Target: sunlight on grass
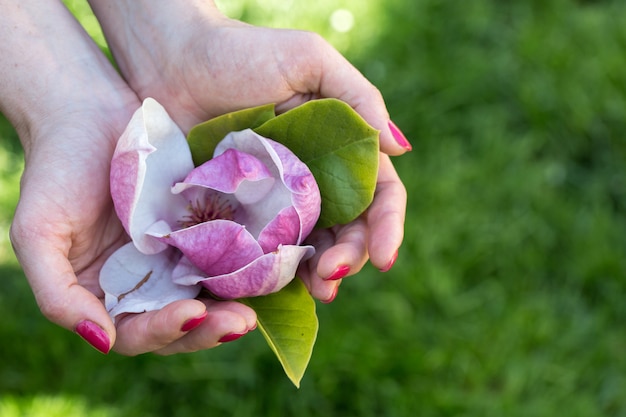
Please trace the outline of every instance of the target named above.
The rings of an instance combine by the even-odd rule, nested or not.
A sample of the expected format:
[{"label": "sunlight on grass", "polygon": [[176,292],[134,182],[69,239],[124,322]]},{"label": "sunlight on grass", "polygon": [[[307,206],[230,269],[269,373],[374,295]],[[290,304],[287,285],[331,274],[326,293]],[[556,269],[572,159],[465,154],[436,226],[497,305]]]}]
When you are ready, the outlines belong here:
[{"label": "sunlight on grass", "polygon": [[[319,33],[342,53],[348,53],[352,56],[358,56],[360,52],[365,52],[374,41],[379,38],[386,25],[380,23],[385,17],[385,1],[373,0],[365,2],[361,0],[342,0],[338,1],[324,0],[309,2],[290,0],[217,0],[216,4],[223,13],[232,18],[241,20],[254,24],[277,28],[289,28],[313,31]],[[86,1],[82,0],[64,0],[65,4],[80,21],[83,26],[100,47],[104,47],[106,43],[100,27]]]},{"label": "sunlight on grass", "polygon": [[290,0],[258,0],[254,1],[238,0],[219,0],[215,3],[229,17],[243,20],[250,23],[277,28],[290,28],[313,31],[319,33],[342,53],[348,53],[354,57],[367,50],[370,45],[380,36],[384,27],[379,20],[385,17],[385,2],[378,0],[365,1],[361,0],[320,0],[309,2]]},{"label": "sunlight on grass", "polygon": [[[19,194],[19,180],[23,166],[22,158],[16,159],[16,155],[12,153],[4,146],[0,146],[0,264],[11,263],[16,262],[10,243],[8,233],[12,217]],[[0,137],[0,144],[4,145],[5,142]]]},{"label": "sunlight on grass", "polygon": [[49,396],[43,395],[30,398],[4,397],[0,397],[0,416],[5,417],[108,417],[117,415],[115,408],[94,407],[85,400],[78,397],[58,396]]},{"label": "sunlight on grass", "polygon": [[92,12],[88,4],[85,0],[63,0],[63,2],[74,15],[81,23],[84,28],[99,46],[102,48],[106,46],[106,42],[99,24]]},{"label": "sunlight on grass", "polygon": [[[347,56],[381,89],[393,118],[414,144],[414,152],[394,160],[410,196],[404,242],[395,267],[385,275],[370,267],[343,282],[336,301],[319,306],[320,331],[310,367],[299,391],[295,392],[257,332],[216,349],[187,355],[121,357],[100,355],[73,334],[43,319],[19,267],[4,260],[12,257],[6,232],[17,198],[21,156],[14,137],[0,129],[0,314],[0,367],[0,416],[163,416],[192,417],[201,414],[249,417],[267,415],[391,417],[424,416],[591,417],[626,416],[626,334],[623,330],[626,319],[626,144],[623,133],[626,128],[626,27],[620,19],[626,11],[625,2],[567,0],[519,2],[432,0],[323,0],[308,2],[292,0],[217,0],[225,14],[255,24],[317,31]],[[65,0],[99,44],[103,39],[85,1]],[[117,408],[106,407],[113,398]]]}]

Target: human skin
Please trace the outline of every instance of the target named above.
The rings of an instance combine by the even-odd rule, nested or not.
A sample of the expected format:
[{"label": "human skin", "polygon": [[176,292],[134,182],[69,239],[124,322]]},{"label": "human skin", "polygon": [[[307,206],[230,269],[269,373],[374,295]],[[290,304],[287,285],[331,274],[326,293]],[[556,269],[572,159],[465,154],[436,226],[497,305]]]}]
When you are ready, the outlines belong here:
[{"label": "human skin", "polygon": [[16,128],[24,149],[25,168],[21,182],[20,197],[11,228],[11,241],[43,315],[53,322],[78,333],[104,354],[113,348],[120,353],[130,355],[151,351],[164,354],[206,349],[245,333],[255,327],[256,316],[252,310],[239,303],[208,300],[182,300],[157,311],[123,317],[115,326],[103,305],[98,279],[100,269],[105,259],[126,241],[127,237],[113,209],[109,189],[110,160],[117,140],[140,101],[60,1],[0,0],[0,57],[0,110]]},{"label": "human skin", "polygon": [[[255,328],[256,314],[243,304],[205,299],[179,301],[157,311],[123,317],[114,325],[103,306],[98,277],[103,260],[128,240],[112,208],[108,181],[111,156],[118,138],[142,99],[150,95],[162,101],[183,129],[224,112],[274,101],[282,111],[315,97],[337,97],[349,103],[371,124],[381,130],[381,161],[375,201],[367,213],[351,224],[314,232],[309,241],[317,246],[317,255],[302,267],[300,274],[313,295],[326,303],[335,297],[341,278],[358,272],[369,257],[380,270],[388,270],[393,264],[402,239],[406,193],[387,155],[398,155],[411,148],[401,134],[394,135],[380,93],[319,36],[310,33],[256,28],[224,18],[210,2],[114,2],[92,1],[127,83],[122,79],[60,1],[0,0],[0,33],[5,41],[0,44],[0,109],[15,126],[25,151],[25,170],[21,181],[20,198],[11,229],[11,240],[42,313],[48,319],[79,334],[102,352],[115,351],[129,356],[151,351],[166,354],[206,349],[236,338]],[[255,62],[248,59],[266,48],[274,48],[269,62]],[[188,54],[183,52],[196,43],[197,37],[211,39]],[[301,59],[291,60],[296,52],[307,51]],[[127,41],[126,50],[115,46]],[[120,12],[123,18],[112,24]]]},{"label": "human skin", "polygon": [[391,121],[381,94],[361,73],[317,34],[301,31],[256,27],[225,17],[212,1],[198,0],[181,1],[147,0],[89,0],[90,4],[101,24],[109,45],[123,76],[140,98],[153,97],[163,105],[177,124],[186,132],[194,125],[227,112],[268,103],[275,103],[278,112],[285,111],[309,100],[322,97],[338,98],[348,103],[368,122],[380,131],[380,165],[374,202],[366,213],[350,224],[316,231],[307,240],[317,248],[316,255],[300,268],[299,274],[314,297],[326,302],[333,301],[342,278],[358,273],[369,258],[380,271],[388,271],[395,261],[403,238],[406,201],[406,191],[390,160],[389,155],[399,155],[411,149],[411,145]]}]

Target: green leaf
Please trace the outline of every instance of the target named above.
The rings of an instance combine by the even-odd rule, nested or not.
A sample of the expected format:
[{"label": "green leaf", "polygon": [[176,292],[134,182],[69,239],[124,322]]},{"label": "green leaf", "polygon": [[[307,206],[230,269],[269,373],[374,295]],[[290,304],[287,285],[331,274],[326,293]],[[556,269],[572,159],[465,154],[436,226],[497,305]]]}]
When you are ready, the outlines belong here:
[{"label": "green leaf", "polygon": [[335,99],[322,99],[308,102],[276,117],[253,129],[259,134],[282,143],[298,156],[311,170],[319,186],[322,198],[322,211],[316,227],[324,228],[351,222],[368,208],[373,199],[378,169],[378,131],[370,126],[346,103]]},{"label": "green leaf", "polygon": [[248,129],[252,129],[261,125],[275,116],[274,105],[269,104],[261,106],[242,110],[226,114],[197,125],[192,128],[187,137],[195,166],[198,166],[212,158],[216,146],[228,133]]},{"label": "green leaf", "polygon": [[[317,226],[322,228],[350,222],[360,215],[370,204],[373,198],[378,170],[378,131],[371,127],[347,104],[335,99],[322,99],[308,102],[276,117],[272,105],[258,107],[224,115],[194,127],[187,136],[195,164],[199,165],[212,158],[216,145],[230,132],[251,128],[261,135],[284,144],[308,166],[317,181],[322,197],[322,210]],[[291,381],[298,387],[310,360],[318,329],[318,321],[315,311],[315,303],[302,282],[295,278],[290,284],[278,293],[239,300],[255,310],[258,317],[258,326]]]},{"label": "green leaf", "polygon": [[239,301],[249,306],[256,312],[257,316],[258,327],[283,367],[286,374],[293,383],[298,388],[310,360],[317,335],[318,327],[318,321],[315,310],[315,302],[300,279],[296,278],[279,292],[261,297],[247,298]]}]

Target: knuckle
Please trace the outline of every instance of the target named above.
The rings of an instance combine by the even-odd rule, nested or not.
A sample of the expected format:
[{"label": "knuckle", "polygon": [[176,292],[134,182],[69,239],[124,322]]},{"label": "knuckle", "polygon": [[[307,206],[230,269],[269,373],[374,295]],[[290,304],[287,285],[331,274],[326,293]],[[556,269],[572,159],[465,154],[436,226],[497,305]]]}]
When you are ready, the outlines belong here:
[{"label": "knuckle", "polygon": [[67,306],[63,303],[45,296],[41,294],[36,294],[37,303],[40,310],[44,317],[45,317],[50,321],[54,323],[61,324],[64,320],[67,315]]}]

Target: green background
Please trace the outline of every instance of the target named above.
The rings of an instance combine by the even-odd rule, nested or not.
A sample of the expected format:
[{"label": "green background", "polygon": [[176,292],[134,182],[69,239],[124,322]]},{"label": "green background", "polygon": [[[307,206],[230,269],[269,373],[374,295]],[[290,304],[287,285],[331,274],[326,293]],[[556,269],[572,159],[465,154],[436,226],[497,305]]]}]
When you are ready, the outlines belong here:
[{"label": "green background", "polygon": [[[345,279],[335,302],[318,306],[320,332],[311,363],[298,391],[289,381],[258,331],[209,351],[169,357],[100,355],[75,335],[48,322],[41,316],[8,243],[7,231],[17,197],[22,154],[14,131],[4,120],[0,126],[0,416],[416,416],[626,416],[626,257],[626,139],[626,3],[617,1],[529,0],[367,0],[330,1],[224,0],[218,2],[229,15],[257,24],[315,30],[325,36],[382,90],[393,118],[412,142],[414,152],[394,160],[410,194],[405,241],[395,267],[385,275],[368,266],[359,275]],[[67,1],[98,42],[104,42],[83,1]]]}]

